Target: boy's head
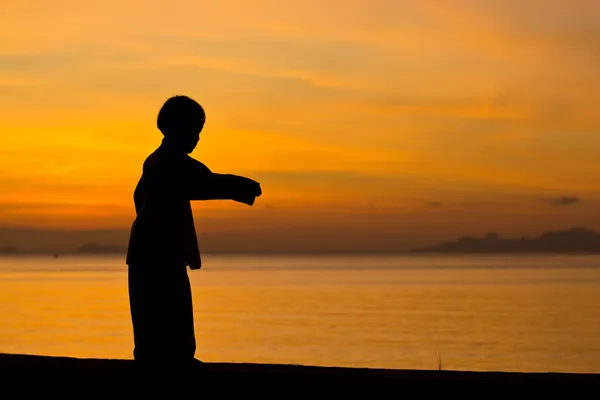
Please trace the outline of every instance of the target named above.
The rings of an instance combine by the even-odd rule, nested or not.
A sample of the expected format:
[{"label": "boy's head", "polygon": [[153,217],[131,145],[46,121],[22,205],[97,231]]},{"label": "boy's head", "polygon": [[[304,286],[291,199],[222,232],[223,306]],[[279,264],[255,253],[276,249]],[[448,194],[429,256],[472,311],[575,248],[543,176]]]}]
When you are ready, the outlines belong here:
[{"label": "boy's head", "polygon": [[177,95],[168,99],[160,109],[157,120],[157,127],[169,141],[173,142],[183,149],[187,153],[191,153],[197,145],[199,139],[199,135],[203,128],[206,118],[204,110],[201,105],[194,100],[186,96]]}]

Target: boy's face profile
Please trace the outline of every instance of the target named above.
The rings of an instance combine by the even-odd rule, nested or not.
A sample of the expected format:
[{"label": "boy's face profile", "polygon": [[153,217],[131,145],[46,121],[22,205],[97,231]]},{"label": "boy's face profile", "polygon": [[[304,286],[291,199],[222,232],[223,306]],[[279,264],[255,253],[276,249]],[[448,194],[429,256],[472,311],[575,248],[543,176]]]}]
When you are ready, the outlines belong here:
[{"label": "boy's face profile", "polygon": [[204,121],[194,118],[190,119],[183,119],[174,124],[169,132],[164,136],[168,137],[169,141],[186,154],[190,154],[196,147],[199,141],[200,135],[204,125]]},{"label": "boy's face profile", "polygon": [[198,126],[192,127],[184,132],[181,132],[178,136],[176,133],[175,137],[181,138],[181,146],[186,153],[187,154],[191,153],[196,147],[199,141],[200,135],[204,125],[204,122]]},{"label": "boy's face profile", "polygon": [[194,150],[199,140],[200,134],[204,126],[206,117],[203,109],[198,103],[186,96],[176,96],[166,101],[159,113],[157,124],[159,129],[169,141],[182,151],[188,154]]}]

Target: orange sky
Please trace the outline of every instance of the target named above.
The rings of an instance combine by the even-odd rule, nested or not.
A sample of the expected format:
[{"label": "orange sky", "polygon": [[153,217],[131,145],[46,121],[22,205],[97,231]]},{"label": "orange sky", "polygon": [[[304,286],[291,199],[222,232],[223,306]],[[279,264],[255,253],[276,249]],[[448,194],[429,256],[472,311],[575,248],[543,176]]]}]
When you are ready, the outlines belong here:
[{"label": "orange sky", "polygon": [[[600,2],[593,0],[507,0],[503,1],[463,0],[227,1],[106,1],[98,2],[27,0],[3,3],[0,22],[0,227],[63,229],[127,229],[134,216],[132,194],[144,158],[159,144],[161,136],[155,127],[155,116],[164,99],[175,94],[189,94],[205,106],[208,118],[195,156],[217,172],[245,174],[261,182],[264,194],[252,208],[237,203],[217,202],[194,205],[201,234],[227,238],[227,232],[237,232],[240,241],[256,235],[293,247],[295,241],[343,243],[351,247],[365,240],[402,246],[491,231],[512,235],[581,225],[600,229],[600,53]],[[570,205],[556,205],[563,196],[579,198]]]}]

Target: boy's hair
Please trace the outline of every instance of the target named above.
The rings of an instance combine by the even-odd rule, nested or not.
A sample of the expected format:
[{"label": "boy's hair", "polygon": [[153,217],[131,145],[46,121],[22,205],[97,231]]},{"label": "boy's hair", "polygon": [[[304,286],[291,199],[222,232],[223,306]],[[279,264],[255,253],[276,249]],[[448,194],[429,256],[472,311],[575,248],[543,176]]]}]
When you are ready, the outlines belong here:
[{"label": "boy's hair", "polygon": [[160,109],[157,120],[157,128],[166,136],[171,133],[175,133],[181,128],[186,128],[191,126],[204,124],[206,118],[204,110],[201,105],[194,100],[186,96],[178,95],[168,99]]}]

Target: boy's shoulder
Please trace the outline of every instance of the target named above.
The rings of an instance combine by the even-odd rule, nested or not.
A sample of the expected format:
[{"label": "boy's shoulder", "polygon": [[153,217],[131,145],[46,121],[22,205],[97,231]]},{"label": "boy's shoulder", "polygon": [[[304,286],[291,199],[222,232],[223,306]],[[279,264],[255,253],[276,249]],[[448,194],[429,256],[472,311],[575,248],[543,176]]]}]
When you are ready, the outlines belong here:
[{"label": "boy's shoulder", "polygon": [[205,164],[188,155],[184,155],[174,156],[170,154],[165,154],[157,150],[147,156],[144,162],[144,169],[179,169],[192,170],[196,172],[201,172],[210,173],[211,171]]},{"label": "boy's shoulder", "polygon": [[211,171],[205,164],[192,157],[186,154],[185,158],[185,162],[187,167],[191,168],[198,172],[210,173]]},{"label": "boy's shoulder", "polygon": [[143,163],[143,169],[145,170],[149,168],[151,168],[155,166],[161,162],[160,151],[159,153],[157,149],[150,154],[146,157]]}]

